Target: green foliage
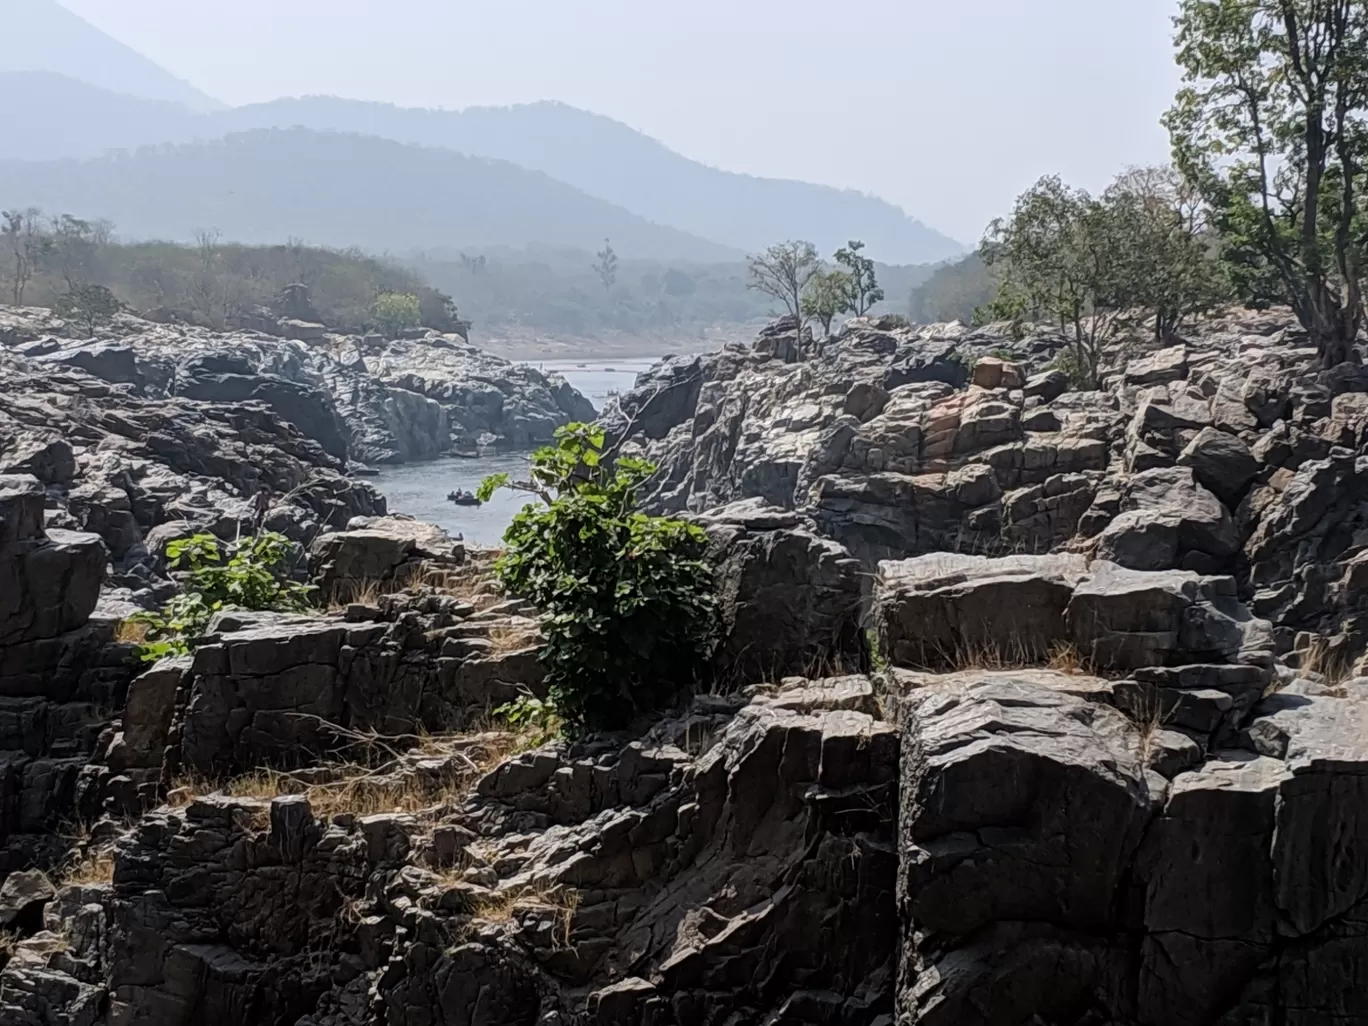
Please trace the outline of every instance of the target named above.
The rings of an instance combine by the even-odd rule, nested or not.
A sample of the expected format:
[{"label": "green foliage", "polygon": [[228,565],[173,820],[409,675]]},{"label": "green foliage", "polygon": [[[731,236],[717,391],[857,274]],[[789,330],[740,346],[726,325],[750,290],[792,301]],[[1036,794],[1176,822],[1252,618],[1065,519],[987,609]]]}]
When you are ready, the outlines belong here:
[{"label": "green foliage", "polygon": [[535,697],[529,692],[519,696],[515,701],[501,705],[492,710],[493,715],[504,720],[513,730],[530,735],[529,740],[533,746],[539,746],[553,740],[562,733],[564,723],[553,702]]},{"label": "green foliage", "polygon": [[1363,320],[1362,280],[1368,226],[1362,200],[1368,102],[1368,6],[1358,0],[1182,0],[1177,18],[1177,58],[1185,81],[1165,119],[1181,171],[1211,207],[1233,278],[1244,299],[1257,304],[1288,303],[1318,345],[1325,366],[1346,359]]},{"label": "green foliage", "polygon": [[1016,361],[1020,357],[1012,350],[1005,347],[998,347],[991,350],[990,355],[1005,361]]},{"label": "green foliage", "polygon": [[80,284],[58,297],[52,307],[59,316],[82,323],[92,335],[100,325],[106,323],[120,311],[122,305],[109,289],[102,285]]},{"label": "green foliage", "polygon": [[863,316],[875,305],[885,298],[885,292],[878,284],[874,261],[862,255],[864,242],[852,239],[846,247],[837,250],[835,257],[837,264],[845,270],[846,300],[843,308],[858,317]]},{"label": "green foliage", "polygon": [[182,573],[182,592],[169,601],[159,613],[139,613],[129,619],[148,625],[147,637],[138,654],[145,661],[154,661],[164,656],[188,652],[191,641],[201,636],[215,613],[232,609],[254,611],[302,611],[309,608],[313,587],[286,579],[284,570],[292,544],[280,533],[263,532],[227,547],[211,534],[199,534],[172,542],[166,547],[169,566]]},{"label": "green foliage", "polygon": [[1212,256],[1200,203],[1169,168],[1136,169],[1121,176],[1097,199],[1064,184],[1058,176],[1045,177],[1019,198],[1010,217],[993,222],[979,250],[983,263],[998,274],[998,293],[985,312],[988,318],[1018,322],[1030,317],[1053,321],[1069,340],[1069,363],[1082,387],[1096,387],[1103,348],[1121,331],[1145,318],[1153,318],[1155,335],[1163,339],[1186,317],[1209,309],[1224,297],[1223,281]]},{"label": "green foliage", "polygon": [[713,570],[704,559],[706,536],[699,527],[682,521],[645,515],[637,506],[637,490],[656,469],[644,460],[619,456],[609,467],[601,428],[574,423],[557,430],[555,445],[539,449],[532,457],[529,481],[512,485],[504,474],[485,480],[478,493],[484,498],[508,485],[543,497],[544,506],[524,506],[504,535],[506,550],[495,569],[508,592],[527,598],[542,610],[541,628],[547,640],[541,654],[551,701],[571,732],[622,726],[637,712],[661,707],[693,685],[705,667],[715,628]]},{"label": "green foliage", "polygon": [[802,298],[812,280],[823,269],[813,243],[802,241],[789,241],[769,247],[763,254],[748,259],[748,288],[773,298],[782,303],[787,314],[796,318],[802,318]]},{"label": "green foliage", "polygon": [[372,326],[371,307],[383,292],[418,296],[421,326],[463,333],[470,325],[459,317],[450,294],[428,285],[418,272],[350,250],[338,251],[305,246],[293,241],[281,245],[251,246],[221,242],[214,233],[202,233],[194,246],[165,242],[119,243],[113,239],[111,225],[71,217],[45,218],[40,210],[30,209],[0,214],[0,281],[13,301],[52,307],[64,296],[86,286],[101,285],[132,312],[160,319],[175,319],[216,327],[259,313],[283,313],[277,306],[283,290],[291,284],[305,284],[320,321],[336,331],[359,332]]},{"label": "green foliage", "polygon": [[852,285],[850,275],[841,270],[819,270],[809,281],[801,299],[801,311],[804,316],[817,320],[822,326],[824,335],[830,336],[832,322],[835,317],[849,308]]},{"label": "green foliage", "polygon": [[378,330],[391,338],[398,337],[403,331],[418,327],[422,321],[422,314],[419,297],[411,293],[383,292],[377,296],[371,306],[371,321]]}]

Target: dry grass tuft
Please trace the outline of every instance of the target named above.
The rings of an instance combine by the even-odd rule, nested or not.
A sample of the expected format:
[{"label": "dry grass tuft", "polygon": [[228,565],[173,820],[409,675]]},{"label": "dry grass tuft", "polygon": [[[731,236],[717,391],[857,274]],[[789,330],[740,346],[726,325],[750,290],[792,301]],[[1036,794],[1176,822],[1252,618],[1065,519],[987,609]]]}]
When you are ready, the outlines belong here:
[{"label": "dry grass tuft", "polygon": [[130,644],[141,644],[146,641],[151,626],[143,621],[127,618],[120,621],[115,632],[114,639],[115,643]]},{"label": "dry grass tuft", "polygon": [[93,886],[111,884],[114,878],[115,860],[113,850],[106,848],[92,852],[87,852],[70,866],[57,883],[58,887],[70,885],[75,886]]},{"label": "dry grass tuft", "polygon": [[501,655],[525,649],[537,642],[537,630],[530,622],[525,625],[516,623],[495,623],[487,630],[487,636],[493,646],[493,654]]},{"label": "dry grass tuft", "polygon": [[1317,636],[1308,647],[1298,651],[1298,671],[1302,674],[1315,674],[1322,678],[1328,687],[1337,689],[1354,676],[1354,661],[1347,645],[1337,645],[1323,636]]},{"label": "dry grass tuft", "polygon": [[[263,767],[225,781],[213,781],[192,773],[177,780],[167,793],[167,805],[182,808],[201,795],[217,793],[228,797],[268,801],[284,795],[305,795],[315,816],[327,818],[341,813],[362,816],[383,813],[424,814],[464,799],[474,781],[510,756],[528,748],[526,734],[507,731],[489,731],[472,734],[424,734],[380,739],[380,747],[394,755],[373,765],[351,761],[325,763],[305,771],[292,772]],[[416,765],[419,760],[445,760],[445,765]],[[266,826],[264,813],[258,826]]]},{"label": "dry grass tuft", "polygon": [[1095,675],[1095,669],[1073,644],[1065,642],[1057,642],[1051,648],[1045,668],[1070,675]]},{"label": "dry grass tuft", "polygon": [[483,901],[478,903],[472,911],[473,921],[495,924],[510,922],[519,909],[539,908],[552,910],[556,916],[555,946],[563,948],[569,946],[574,916],[581,902],[580,892],[560,886],[552,887],[526,885],[511,887],[495,892]]},{"label": "dry grass tuft", "polygon": [[1156,686],[1144,686],[1139,693],[1139,697],[1125,713],[1137,730],[1138,742],[1138,754],[1141,762],[1147,765],[1153,752],[1156,739],[1172,712],[1172,708],[1166,714],[1161,689]]},{"label": "dry grass tuft", "polygon": [[388,584],[376,579],[349,581],[335,583],[327,597],[326,611],[332,613],[344,611],[351,604],[376,605],[381,597],[401,589],[392,583]]},{"label": "dry grass tuft", "polygon": [[494,575],[493,564],[497,554],[472,554],[466,564],[457,568],[429,567],[421,579],[422,585],[471,604],[478,613],[495,605],[507,598]]}]

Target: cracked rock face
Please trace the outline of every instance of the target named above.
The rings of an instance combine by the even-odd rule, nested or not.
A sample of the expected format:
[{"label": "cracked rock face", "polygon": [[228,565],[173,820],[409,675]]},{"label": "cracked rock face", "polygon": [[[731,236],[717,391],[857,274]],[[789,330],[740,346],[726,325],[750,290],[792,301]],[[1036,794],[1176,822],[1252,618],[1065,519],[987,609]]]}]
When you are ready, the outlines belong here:
[{"label": "cracked rock face", "polygon": [[[816,345],[784,321],[770,327],[751,348],[737,344],[706,356],[670,359],[651,371],[601,419],[607,431],[661,465],[648,501],[659,511],[700,511],[749,498],[794,511],[871,568],[877,561],[944,552],[990,556],[1074,552],[1134,570],[1179,570],[1235,577],[1240,596],[1272,623],[1277,654],[1306,649],[1308,637],[1321,636],[1346,666],[1368,652],[1368,626],[1355,585],[1366,564],[1368,375],[1355,363],[1320,372],[1312,349],[1288,314],[1240,312],[1204,323],[1180,344],[1157,350],[1141,342],[1115,354],[1099,391],[1072,391],[1064,375],[1046,368],[1064,342],[1049,334],[1020,339],[953,324],[912,328],[856,318],[834,338]],[[1015,363],[997,358],[1002,349],[1018,355]]]},{"label": "cracked rock face", "polygon": [[161,325],[121,315],[95,340],[68,341],[59,337],[66,327],[42,310],[18,310],[6,317],[6,337],[13,350],[56,372],[78,370],[108,383],[127,385],[135,394],[153,399],[176,397],[214,403],[260,402],[334,458],[369,463],[399,463],[431,459],[448,453],[527,448],[550,440],[554,429],[570,420],[592,421],[594,407],[562,378],[492,356],[458,336],[429,332],[425,337],[387,340],[379,336],[339,336],[320,332],[306,340],[243,330],[218,332],[193,326]]}]

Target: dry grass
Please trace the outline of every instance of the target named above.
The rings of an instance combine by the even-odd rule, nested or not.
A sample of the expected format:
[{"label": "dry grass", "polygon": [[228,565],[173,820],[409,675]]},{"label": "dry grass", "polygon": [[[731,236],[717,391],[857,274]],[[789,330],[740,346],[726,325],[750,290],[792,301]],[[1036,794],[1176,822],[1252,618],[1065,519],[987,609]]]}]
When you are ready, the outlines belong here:
[{"label": "dry grass", "polygon": [[501,655],[528,648],[537,641],[537,632],[535,626],[529,623],[525,625],[513,623],[496,623],[491,625],[487,632],[487,636],[493,646],[492,654]]},{"label": "dry grass", "polygon": [[941,663],[955,672],[970,670],[1006,670],[1041,666],[1045,661],[1041,654],[1027,644],[1017,635],[1004,640],[983,638],[961,639],[952,651],[934,650]]},{"label": "dry grass", "polygon": [[552,887],[526,885],[510,887],[493,893],[474,907],[472,913],[473,921],[492,924],[506,923],[512,920],[518,909],[537,908],[553,910],[556,918],[555,946],[562,948],[569,947],[574,915],[580,904],[580,895],[578,891],[559,886]]},{"label": "dry grass", "polygon": [[326,602],[326,611],[331,613],[344,611],[351,604],[375,606],[382,596],[402,589],[392,583],[387,584],[377,579],[338,582],[332,586]]},{"label": "dry grass", "polygon": [[113,640],[117,643],[128,644],[140,644],[146,641],[151,626],[143,621],[127,618],[118,623]]},{"label": "dry grass", "polygon": [[1048,659],[1045,665],[1047,669],[1070,675],[1095,675],[1096,671],[1090,660],[1086,659],[1072,643],[1058,642],[1051,646]]},{"label": "dry grass", "polygon": [[473,557],[466,565],[454,569],[431,567],[424,574],[420,581],[421,585],[468,603],[478,612],[496,605],[506,598],[493,574],[493,558],[483,559]]},{"label": "dry grass", "polygon": [[[513,754],[527,748],[525,735],[502,730],[473,734],[446,735],[424,734],[383,740],[403,746],[404,751],[374,765],[358,762],[331,762],[298,773],[263,767],[225,781],[213,781],[192,773],[177,779],[167,794],[167,805],[182,808],[199,796],[217,793],[232,798],[264,800],[290,795],[306,796],[314,815],[325,818],[341,814],[364,816],[381,813],[406,813],[419,815],[463,799],[474,781]],[[447,759],[447,765],[440,769],[414,765],[416,759]]]},{"label": "dry grass", "polygon": [[114,878],[115,860],[113,850],[106,848],[92,852],[88,852],[72,863],[59,880],[56,886],[94,886],[111,884]]},{"label": "dry grass", "polygon": [[1138,754],[1141,762],[1148,765],[1158,735],[1172,713],[1172,708],[1166,715],[1161,690],[1158,686],[1142,686],[1138,699],[1125,713],[1137,730],[1138,742]]},{"label": "dry grass", "polygon": [[1335,646],[1331,640],[1318,635],[1308,647],[1298,651],[1298,671],[1302,674],[1315,674],[1323,678],[1325,684],[1331,688],[1338,689],[1353,676],[1354,661],[1347,645]]}]

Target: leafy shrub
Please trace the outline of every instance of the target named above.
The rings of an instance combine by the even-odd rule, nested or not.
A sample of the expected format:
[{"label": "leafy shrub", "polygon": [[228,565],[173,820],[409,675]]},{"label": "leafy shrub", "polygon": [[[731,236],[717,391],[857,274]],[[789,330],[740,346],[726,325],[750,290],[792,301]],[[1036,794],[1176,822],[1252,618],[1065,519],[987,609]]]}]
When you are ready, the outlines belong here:
[{"label": "leafy shrub", "polygon": [[557,430],[555,445],[540,449],[532,457],[530,481],[513,484],[505,473],[486,478],[477,494],[486,501],[499,487],[511,486],[541,496],[545,506],[526,505],[504,534],[506,549],[495,569],[507,591],[527,598],[542,610],[541,628],[547,640],[541,654],[551,700],[569,732],[622,727],[638,712],[667,705],[698,680],[710,652],[717,617],[711,566],[703,559],[707,537],[697,525],[642,513],[637,504],[638,489],[656,469],[647,460],[619,457],[610,469],[604,459],[602,429],[574,423]]},{"label": "leafy shrub", "polygon": [[518,697],[515,701],[498,706],[492,710],[493,715],[501,718],[515,731],[526,735],[531,745],[535,747],[547,743],[559,734],[563,725],[561,718],[552,702],[535,697],[529,692]]},{"label": "leafy shrub", "polygon": [[419,298],[416,294],[386,292],[377,296],[371,308],[371,319],[378,330],[390,337],[395,337],[405,330],[419,326],[422,320],[422,312]]},{"label": "leafy shrub", "polygon": [[138,653],[143,662],[188,652],[190,642],[202,635],[214,614],[222,610],[273,611],[303,611],[309,607],[313,587],[285,579],[284,564],[290,552],[289,540],[277,532],[263,532],[227,547],[211,534],[201,534],[171,542],[166,549],[170,567],[185,573],[182,593],[171,599],[159,613],[139,613],[129,619],[148,625],[146,637]]}]

